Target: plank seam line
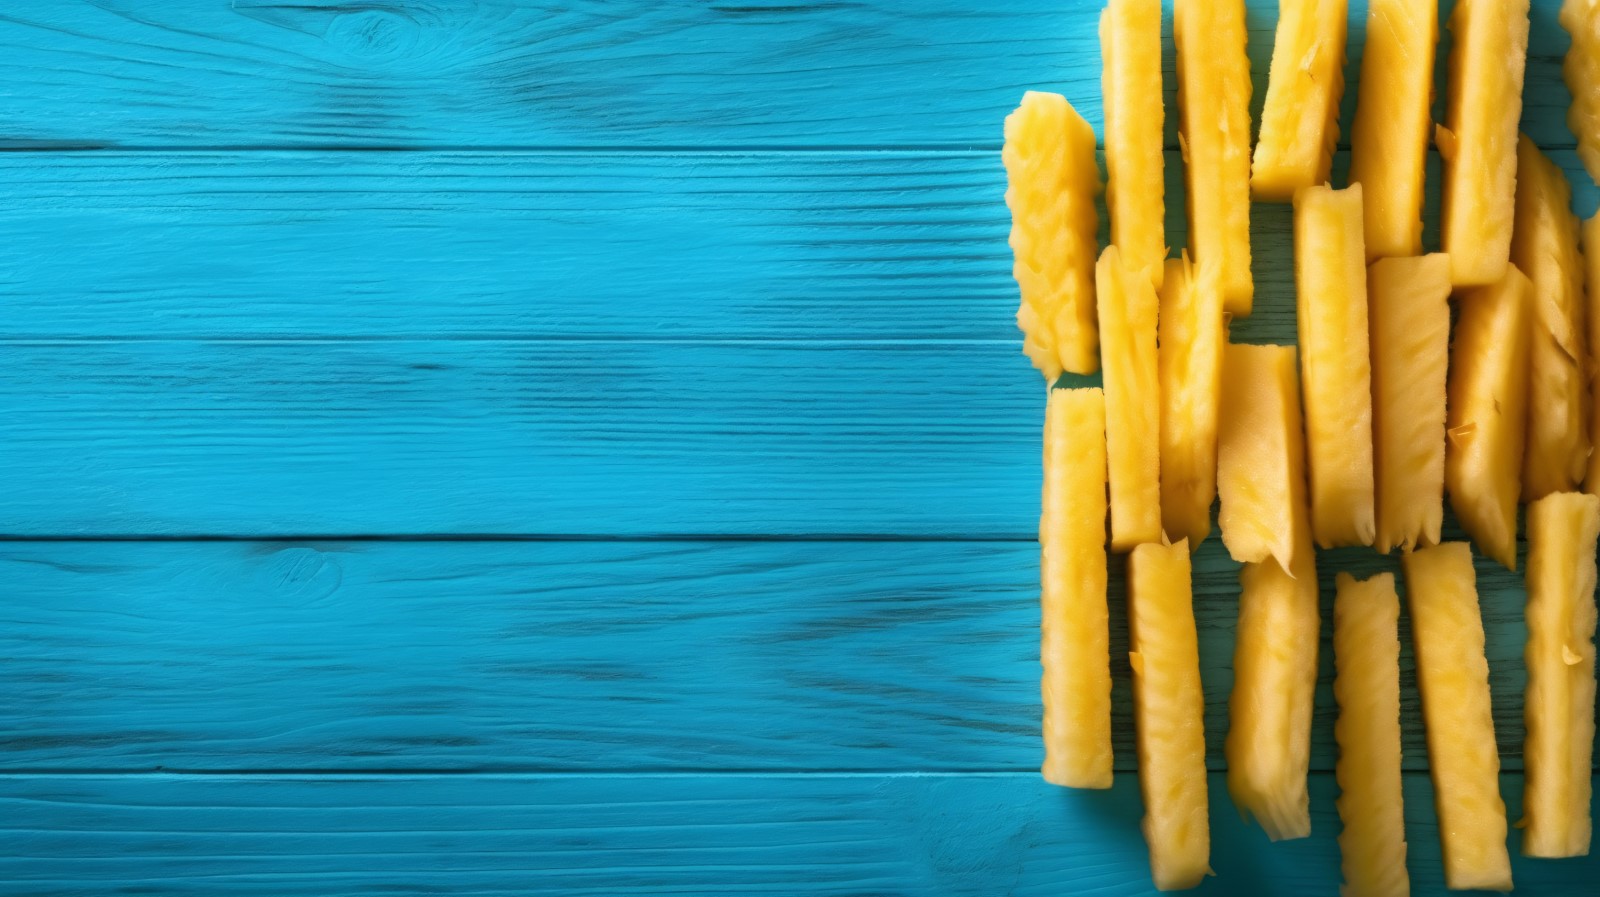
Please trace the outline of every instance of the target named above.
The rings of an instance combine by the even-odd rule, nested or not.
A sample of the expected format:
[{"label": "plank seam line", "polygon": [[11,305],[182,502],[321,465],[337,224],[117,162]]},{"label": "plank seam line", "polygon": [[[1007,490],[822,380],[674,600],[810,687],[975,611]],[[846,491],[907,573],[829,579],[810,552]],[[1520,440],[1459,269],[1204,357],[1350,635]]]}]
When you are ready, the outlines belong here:
[{"label": "plank seam line", "polygon": [[[957,157],[992,156],[998,159],[1001,149],[1000,143],[979,146],[970,142],[952,143],[869,145],[759,145],[722,147],[686,145],[497,145],[451,144],[431,145],[289,144],[191,145],[64,143],[12,143],[0,143],[0,154],[97,154],[314,153],[526,155],[575,156],[582,155],[739,156],[762,155],[867,155],[922,154]],[[1574,151],[1577,147],[1575,140],[1539,145],[1544,151]],[[1180,152],[1178,144],[1163,145],[1163,152]],[[1350,145],[1340,144],[1334,152],[1350,152]],[[996,116],[997,131],[1004,114]],[[1096,152],[1104,153],[1103,145],[1096,145]]]},{"label": "plank seam line", "polygon": [[1037,543],[1036,534],[948,534],[840,533],[740,534],[671,533],[651,534],[430,533],[408,534],[181,534],[16,534],[0,533],[0,543],[265,543],[270,542],[311,543],[446,543],[469,542],[498,543],[566,543],[749,542],[781,543],[872,542],[899,543]]},{"label": "plank seam line", "polygon": [[[0,779],[57,778],[238,779],[272,779],[317,778],[363,780],[406,779],[572,779],[587,778],[610,779],[786,778],[886,779],[897,778],[1025,778],[1043,780],[1037,770],[916,770],[852,771],[791,769],[779,770],[736,770],[616,771],[479,771],[303,770],[147,770],[143,771],[73,770],[28,771],[12,770],[0,772]],[[1332,769],[1311,769],[1309,775],[1333,776]],[[1426,769],[1402,770],[1406,775],[1429,775]],[[1123,776],[1136,776],[1136,769],[1116,771]],[[1523,775],[1523,770],[1501,770],[1504,775]],[[1224,769],[1207,769],[1209,775],[1223,775]]]}]

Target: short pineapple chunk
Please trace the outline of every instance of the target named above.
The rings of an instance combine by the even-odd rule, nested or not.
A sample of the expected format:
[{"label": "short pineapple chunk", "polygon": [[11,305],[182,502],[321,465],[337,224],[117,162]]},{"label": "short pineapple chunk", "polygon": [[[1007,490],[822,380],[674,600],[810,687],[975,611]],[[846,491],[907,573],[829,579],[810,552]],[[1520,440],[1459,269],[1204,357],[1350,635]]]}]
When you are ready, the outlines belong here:
[{"label": "short pineapple chunk", "polygon": [[1065,370],[1085,375],[1099,369],[1093,275],[1098,223],[1095,199],[1100,190],[1095,137],[1091,127],[1061,95],[1028,91],[1017,110],[1006,118],[1003,156],[1009,183],[1006,199],[1014,220],[1009,241],[1014,253],[1013,272],[1023,299],[1016,318],[1024,336],[1024,352],[1051,383]]},{"label": "short pineapple chunk", "polygon": [[1213,270],[1222,291],[1225,309],[1236,317],[1250,314],[1253,300],[1250,242],[1250,100],[1252,87],[1246,41],[1244,0],[1175,0],[1174,39],[1177,50],[1178,101],[1180,116],[1180,145],[1185,163],[1190,253],[1203,275]]},{"label": "short pineapple chunk", "polygon": [[[1600,404],[1600,213],[1582,223],[1582,254],[1584,259],[1587,333],[1588,343],[1591,348],[1588,374],[1592,400]],[[1585,481],[1585,491],[1600,495],[1600,451],[1591,451]],[[1600,446],[1600,406],[1590,407],[1591,446]]]},{"label": "short pineapple chunk", "polygon": [[1339,134],[1338,113],[1344,86],[1343,74],[1348,13],[1346,0],[1279,0],[1279,15],[1259,136],[1255,149],[1251,185],[1256,200],[1288,202],[1298,189],[1327,183]]},{"label": "short pineapple chunk", "polygon": [[1440,127],[1435,139],[1443,164],[1441,203],[1441,248],[1450,255],[1454,285],[1490,285],[1503,279],[1509,261],[1517,171],[1516,146],[1529,33],[1529,0],[1457,0],[1448,24],[1454,41],[1448,62],[1449,83],[1446,124]]},{"label": "short pineapple chunk", "polygon": [[1226,329],[1220,293],[1214,282],[1201,283],[1187,257],[1166,262],[1167,273],[1161,290],[1158,326],[1161,405],[1160,484],[1163,528],[1171,540],[1187,538],[1195,550],[1210,531],[1210,507],[1216,495],[1218,413]]},{"label": "short pineapple chunk", "polygon": [[1160,401],[1157,344],[1158,297],[1147,272],[1128,269],[1117,246],[1109,246],[1101,255],[1096,272],[1107,416],[1107,434],[1110,465],[1111,546],[1114,551],[1129,551],[1138,543],[1159,541],[1162,533],[1159,488]]},{"label": "short pineapple chunk", "polygon": [[1595,725],[1596,540],[1600,538],[1600,497],[1578,493],[1553,493],[1528,506],[1527,620],[1525,718],[1527,732],[1524,750],[1525,780],[1522,854],[1539,857],[1569,857],[1589,854],[1591,837],[1591,775]]},{"label": "short pineapple chunk", "polygon": [[1195,887],[1210,871],[1206,757],[1203,729],[1204,701],[1201,685],[1196,628],[1192,607],[1189,546],[1182,541],[1168,546],[1146,543],[1135,548],[1128,561],[1128,607],[1140,786],[1146,811],[1142,826],[1149,850],[1153,881],[1160,891]]},{"label": "short pineapple chunk", "polygon": [[1375,532],[1371,375],[1361,186],[1356,185],[1342,191],[1323,186],[1302,188],[1294,197],[1295,257],[1298,337],[1308,450],[1312,532],[1319,546],[1372,545]]},{"label": "short pineapple chunk", "polygon": [[1500,766],[1493,725],[1483,629],[1470,549],[1465,543],[1455,542],[1418,550],[1402,557],[1413,639],[1447,888],[1512,891],[1512,876],[1506,843],[1507,823],[1498,780]]},{"label": "short pineapple chunk", "polygon": [[1110,0],[1099,21],[1103,61],[1104,135],[1107,175],[1107,204],[1111,227],[1111,242],[1120,248],[1130,268],[1151,270],[1156,287],[1161,288],[1166,247],[1164,233],[1164,150],[1161,57],[1161,0]]},{"label": "short pineapple chunk", "polygon": [[1044,748],[1043,776],[1049,782],[1070,787],[1109,788],[1112,783],[1112,751],[1110,733],[1110,681],[1105,537],[1107,460],[1105,450],[1105,400],[1099,388],[1053,390],[1048,397],[1044,438],[1044,480],[1040,529],[1041,555],[1041,647]]},{"label": "short pineapple chunk", "polygon": [[1459,295],[1460,312],[1451,353],[1448,393],[1445,480],[1451,504],[1464,529],[1483,552],[1514,571],[1516,562],[1516,519],[1524,445],[1528,372],[1528,351],[1532,290],[1530,281],[1514,266],[1508,266],[1506,277],[1493,286],[1463,290]]},{"label": "short pineapple chunk", "polygon": [[1600,0],[1565,0],[1559,14],[1559,21],[1571,36],[1571,45],[1564,61],[1563,72],[1573,98],[1567,117],[1569,128],[1577,138],[1579,155],[1591,179],[1600,181]]},{"label": "short pineapple chunk", "polygon": [[1368,295],[1371,327],[1374,452],[1377,524],[1375,546],[1383,554],[1395,547],[1407,550],[1439,543],[1442,519],[1445,459],[1446,377],[1448,360],[1450,316],[1448,302],[1451,289],[1448,258],[1438,253],[1420,257],[1380,259],[1368,268]]},{"label": "short pineapple chunk", "polygon": [[1380,257],[1421,255],[1426,152],[1430,132],[1434,61],[1438,34],[1438,0],[1368,0],[1367,25],[1354,123],[1352,128],[1349,182],[1363,184],[1366,252],[1369,261]]},{"label": "short pineapple chunk", "polygon": [[1381,573],[1361,582],[1342,572],[1336,578],[1333,643],[1336,672],[1334,691],[1339,710],[1334,732],[1339,748],[1336,775],[1340,790],[1336,805],[1344,828],[1338,836],[1345,882],[1343,897],[1406,897],[1409,893],[1403,813],[1399,684],[1398,598],[1392,573]]},{"label": "short pineapple chunk", "polygon": [[1515,226],[1510,259],[1531,281],[1534,294],[1530,341],[1527,430],[1521,489],[1522,501],[1529,502],[1554,492],[1570,491],[1584,480],[1590,452],[1590,403],[1583,264],[1579,249],[1579,221],[1570,209],[1571,189],[1563,172],[1524,135],[1519,139]]},{"label": "short pineapple chunk", "polygon": [[1235,561],[1254,563],[1272,559],[1291,570],[1302,541],[1310,543],[1309,522],[1306,518],[1305,449],[1293,347],[1231,344],[1225,345],[1218,431],[1218,492],[1220,500],[1219,523],[1224,544]]}]

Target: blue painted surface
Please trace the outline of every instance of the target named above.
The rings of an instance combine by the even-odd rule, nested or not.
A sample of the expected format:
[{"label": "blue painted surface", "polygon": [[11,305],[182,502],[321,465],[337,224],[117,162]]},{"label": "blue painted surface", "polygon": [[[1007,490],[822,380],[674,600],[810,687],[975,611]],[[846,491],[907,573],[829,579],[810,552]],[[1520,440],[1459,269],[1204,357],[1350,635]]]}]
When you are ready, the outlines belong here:
[{"label": "blue painted surface", "polygon": [[[0,13],[0,171],[0,846],[0,895],[528,893],[1141,894],[1149,891],[1132,757],[1120,584],[1113,582],[1118,785],[1108,794],[1068,794],[1038,780],[1035,581],[1040,381],[1019,353],[997,151],[1001,119],[1026,87],[1061,90],[1099,126],[1098,3],[1073,0],[650,3],[644,0],[9,0]],[[1214,894],[1337,894],[1331,701],[1324,668],[1312,757],[1314,838],[1275,846],[1236,816],[1213,772]],[[1505,792],[1513,819],[1520,807],[1522,639],[1520,578],[1479,563]],[[1238,571],[1213,539],[1195,558],[1211,769],[1220,771]],[[1584,215],[1600,198],[1571,153],[1554,2],[1535,0],[1524,126],[1568,171]],[[1293,340],[1288,209],[1254,210],[1258,312],[1233,330],[1244,341]],[[1403,646],[1402,693],[1414,893],[1441,894],[1437,842],[1408,645]],[[1600,870],[1596,859],[1515,862],[1519,893],[1581,894]],[[1275,4],[1250,2],[1257,107],[1264,92]],[[1320,573],[1392,569],[1395,561],[1350,549],[1323,554]],[[1169,154],[1169,235],[1182,245],[1181,177]],[[1363,30],[1356,2],[1350,82]]]}]

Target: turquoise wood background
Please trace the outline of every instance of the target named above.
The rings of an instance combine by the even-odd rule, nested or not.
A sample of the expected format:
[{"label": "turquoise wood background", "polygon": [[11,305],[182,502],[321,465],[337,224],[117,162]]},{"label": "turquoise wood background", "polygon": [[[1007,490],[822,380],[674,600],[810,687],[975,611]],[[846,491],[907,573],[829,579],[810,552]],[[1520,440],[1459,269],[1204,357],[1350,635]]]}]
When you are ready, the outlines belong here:
[{"label": "turquoise wood background", "polygon": [[[0,159],[0,895],[742,894],[1131,895],[1150,891],[1132,757],[1120,572],[1112,583],[1119,781],[1110,793],[1063,792],[1039,780],[1036,547],[1041,382],[1019,353],[998,153],[1001,119],[1027,87],[1061,90],[1099,124],[1098,2],[1017,0],[647,2],[643,0],[8,0],[0,10]],[[1213,539],[1197,557],[1196,588],[1212,773],[1214,895],[1337,894],[1331,697],[1325,674],[1314,731],[1312,839],[1272,846],[1229,805],[1221,779],[1237,570]],[[1511,815],[1521,808],[1521,579],[1480,563],[1496,722]],[[1535,0],[1524,126],[1570,173],[1582,214],[1600,198],[1570,151],[1555,2]],[[1416,894],[1441,894],[1437,840],[1408,642],[1401,657],[1411,869]],[[1288,209],[1256,208],[1258,314],[1234,328],[1241,341],[1293,339]],[[1592,890],[1600,861],[1517,859],[1518,892],[1568,895]],[[1260,108],[1276,5],[1251,0],[1249,26]],[[1369,551],[1324,552],[1321,574],[1395,568]],[[1181,176],[1169,158],[1169,241],[1182,246]],[[1355,2],[1349,80],[1355,86],[1363,19]]]}]

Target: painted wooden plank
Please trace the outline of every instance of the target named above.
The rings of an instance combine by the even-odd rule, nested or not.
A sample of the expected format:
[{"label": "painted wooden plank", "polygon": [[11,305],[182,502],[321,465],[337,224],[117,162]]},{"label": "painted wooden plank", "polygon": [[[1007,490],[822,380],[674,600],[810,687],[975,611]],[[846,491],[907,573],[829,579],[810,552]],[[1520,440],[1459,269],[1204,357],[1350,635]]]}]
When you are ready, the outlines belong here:
[{"label": "painted wooden plank", "polygon": [[[870,542],[0,543],[0,770],[774,770],[1037,770],[1039,761],[1037,546],[1022,542]],[[1239,569],[1213,537],[1195,558],[1196,597],[1211,768],[1222,770]],[[1480,562],[1497,735],[1507,769],[1521,768],[1524,638],[1521,577]],[[1122,562],[1112,564],[1113,729],[1119,769],[1134,764]],[[1427,767],[1408,634],[1402,652],[1406,764]],[[1331,621],[1332,578],[1339,571],[1395,570],[1396,562],[1360,549],[1322,554],[1323,616]],[[1326,625],[1312,767],[1333,768],[1331,673]]]},{"label": "painted wooden plank", "polygon": [[[11,147],[202,146],[895,146],[998,147],[1001,118],[1027,88],[1065,93],[1100,131],[1099,0],[1000,0],[979,4],[948,0],[792,3],[787,0],[687,3],[520,0],[234,0],[12,0],[0,16],[0,85],[7,85],[7,121],[0,143]],[[1524,127],[1542,144],[1571,146],[1558,67],[1568,41],[1554,18],[1559,0],[1535,0]],[[1278,4],[1270,0],[1249,0],[1249,49],[1258,100],[1264,94]],[[1357,71],[1365,3],[1352,0],[1351,81]],[[1166,55],[1168,105],[1174,89],[1168,0]]]},{"label": "painted wooden plank", "polygon": [[[13,897],[155,893],[174,895],[258,894],[276,897],[429,893],[505,897],[533,892],[577,895],[753,893],[960,895],[1151,895],[1136,778],[1124,773],[1109,792],[1069,792],[1025,775],[718,775],[620,776],[380,776],[376,777],[192,776],[0,776],[0,877]],[[1274,845],[1233,811],[1220,774],[1210,779],[1214,877],[1194,894],[1337,896],[1339,879],[1333,775],[1312,775],[1313,837]],[[1403,781],[1413,894],[1444,895],[1437,832],[1426,774],[1410,773]],[[1523,859],[1512,849],[1518,893],[1579,894],[1600,872],[1600,854],[1560,861]],[[1513,813],[1521,801],[1521,776],[1505,775],[1501,785]]]}]

